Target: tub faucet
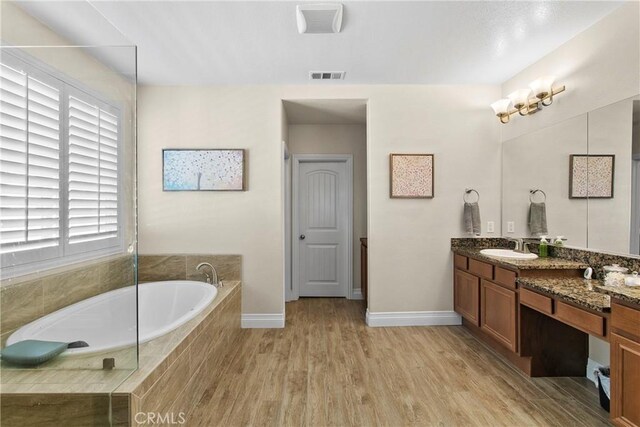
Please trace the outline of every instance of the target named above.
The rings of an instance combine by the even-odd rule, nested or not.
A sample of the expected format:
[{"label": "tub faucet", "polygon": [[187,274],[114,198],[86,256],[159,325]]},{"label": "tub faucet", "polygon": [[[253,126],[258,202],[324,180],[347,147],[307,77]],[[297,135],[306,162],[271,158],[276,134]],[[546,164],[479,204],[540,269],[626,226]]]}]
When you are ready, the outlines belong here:
[{"label": "tub faucet", "polygon": [[[207,283],[212,284],[216,287],[222,287],[222,281],[218,281],[218,275],[216,269],[209,263],[205,262],[201,262],[201,263],[197,265],[196,270],[201,271],[205,274]],[[201,269],[204,267],[209,267],[211,271],[211,275],[204,270]]]}]

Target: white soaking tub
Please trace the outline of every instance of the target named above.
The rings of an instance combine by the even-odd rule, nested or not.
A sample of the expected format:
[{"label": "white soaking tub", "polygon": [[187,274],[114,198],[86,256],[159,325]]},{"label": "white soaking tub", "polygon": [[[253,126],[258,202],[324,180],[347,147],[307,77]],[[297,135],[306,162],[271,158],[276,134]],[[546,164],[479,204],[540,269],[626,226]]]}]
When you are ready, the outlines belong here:
[{"label": "white soaking tub", "polygon": [[[136,345],[136,298],[134,285],[101,294],[73,304],[34,321],[20,328],[8,338],[7,345],[28,339],[65,342],[84,341],[90,346],[66,350],[62,355],[81,355],[118,349]],[[143,343],[163,335],[177,328],[196,316],[212,302],[217,294],[217,288],[210,284],[197,281],[176,280],[141,284],[138,288],[139,342]]]}]

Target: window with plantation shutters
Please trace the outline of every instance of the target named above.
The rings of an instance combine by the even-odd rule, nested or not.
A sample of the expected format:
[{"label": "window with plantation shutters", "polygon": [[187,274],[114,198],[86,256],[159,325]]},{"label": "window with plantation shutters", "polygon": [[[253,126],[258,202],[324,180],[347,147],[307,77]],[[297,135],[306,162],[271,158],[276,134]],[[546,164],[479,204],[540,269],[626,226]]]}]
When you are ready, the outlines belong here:
[{"label": "window with plantation shutters", "polygon": [[68,97],[68,242],[71,247],[82,243],[97,242],[117,238],[118,230],[118,117],[112,110],[86,95],[82,96],[75,92]]},{"label": "window with plantation shutters", "polygon": [[[4,64],[0,64],[0,252],[4,254],[40,250],[39,254],[44,257],[58,256],[61,236],[60,220],[60,86],[41,77]],[[21,258],[17,253],[13,258]]]},{"label": "window with plantation shutters", "polygon": [[46,262],[53,266],[121,250],[121,219],[119,207],[119,154],[120,126],[118,109],[61,77],[14,56],[4,54],[0,60],[0,253],[3,271],[8,267],[28,267],[39,268]]}]

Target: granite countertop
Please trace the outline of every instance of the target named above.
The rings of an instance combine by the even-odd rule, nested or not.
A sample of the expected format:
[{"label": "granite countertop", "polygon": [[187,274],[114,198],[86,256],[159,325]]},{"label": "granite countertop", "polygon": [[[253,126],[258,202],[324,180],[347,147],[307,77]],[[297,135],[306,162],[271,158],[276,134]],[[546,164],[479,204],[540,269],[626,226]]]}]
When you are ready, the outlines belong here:
[{"label": "granite countertop", "polygon": [[569,277],[565,278],[526,278],[519,277],[516,282],[521,286],[550,295],[555,296],[563,300],[600,312],[610,312],[610,296],[599,291],[597,287],[602,287],[602,282],[595,280],[587,280],[580,278]]},{"label": "granite countertop", "polygon": [[601,282],[594,286],[595,290],[602,293],[627,302],[633,304],[640,306],[640,287],[632,287],[628,286],[618,287],[606,286]]},{"label": "granite countertop", "polygon": [[531,260],[515,260],[511,259],[485,256],[480,253],[481,248],[452,248],[453,252],[469,257],[509,268],[514,268],[522,270],[539,269],[555,269],[559,270],[564,269],[585,269],[589,266],[580,262],[560,258],[550,257],[539,258]]}]

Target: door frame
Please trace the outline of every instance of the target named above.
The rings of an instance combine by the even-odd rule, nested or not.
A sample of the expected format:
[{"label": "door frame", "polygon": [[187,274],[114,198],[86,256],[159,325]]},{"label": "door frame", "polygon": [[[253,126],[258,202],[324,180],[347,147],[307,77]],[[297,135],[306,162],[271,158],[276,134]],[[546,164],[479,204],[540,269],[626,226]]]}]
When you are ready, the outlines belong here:
[{"label": "door frame", "polygon": [[299,299],[299,252],[297,249],[299,230],[298,210],[299,170],[301,163],[345,163],[346,167],[347,184],[347,271],[348,269],[345,297],[349,299],[354,299],[353,280],[353,155],[349,154],[292,154],[292,172],[291,176],[292,190],[291,196],[292,214],[291,241],[290,239],[292,259],[292,286],[291,299],[295,300]]}]

